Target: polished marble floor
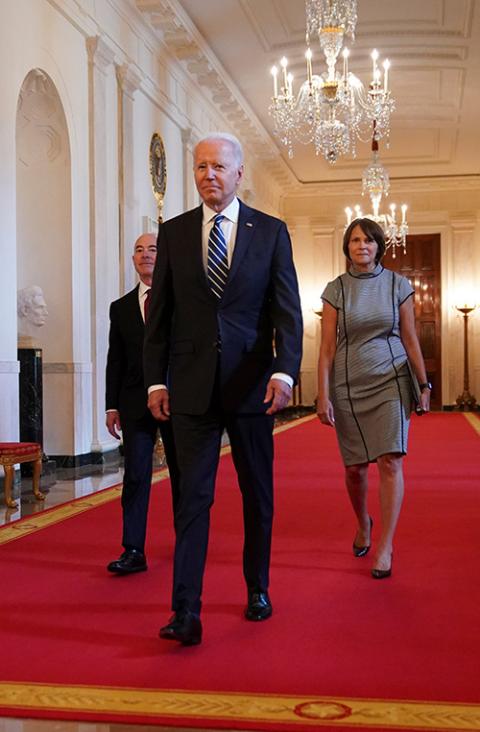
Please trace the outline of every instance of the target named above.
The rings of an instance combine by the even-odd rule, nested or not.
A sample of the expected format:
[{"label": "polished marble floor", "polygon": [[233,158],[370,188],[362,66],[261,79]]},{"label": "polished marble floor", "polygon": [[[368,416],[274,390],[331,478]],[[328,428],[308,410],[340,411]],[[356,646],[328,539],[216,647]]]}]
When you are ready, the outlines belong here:
[{"label": "polished marble floor", "polygon": [[[38,502],[31,493],[31,479],[23,478],[19,484],[17,480],[14,491],[14,497],[18,504],[18,509],[9,509],[2,505],[0,511],[0,526],[37,513],[54,506],[112,486],[121,482],[123,473],[121,462],[115,462],[106,467],[92,467],[90,472],[75,476],[72,470],[57,471],[55,483],[49,477],[42,478],[41,490],[46,493],[45,501]],[[153,726],[100,723],[75,722],[5,718],[0,718],[0,732],[161,732],[188,732],[179,728]],[[3,505],[3,494],[0,498]]]},{"label": "polished marble floor", "polygon": [[14,499],[19,507],[15,509],[6,508],[3,504],[3,493],[1,497],[2,503],[0,511],[0,526],[40,512],[59,504],[82,497],[119,483],[122,481],[123,470],[118,460],[107,467],[92,466],[90,471],[83,470],[81,475],[72,470],[60,470],[56,472],[56,476],[41,477],[41,489],[46,496],[44,501],[37,501],[32,493],[31,478],[16,479],[13,494]]}]

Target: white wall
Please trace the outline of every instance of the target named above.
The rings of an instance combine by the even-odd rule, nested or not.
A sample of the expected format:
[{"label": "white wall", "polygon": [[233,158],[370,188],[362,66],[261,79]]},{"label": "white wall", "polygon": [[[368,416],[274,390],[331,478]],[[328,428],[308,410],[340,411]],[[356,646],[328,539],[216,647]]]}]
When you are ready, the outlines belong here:
[{"label": "white wall", "polygon": [[[82,142],[82,110],[86,105],[85,87],[74,63],[76,56],[84,47],[83,39],[66,20],[47,3],[40,3],[29,0],[21,0],[15,3],[9,2],[1,4],[0,41],[0,58],[3,68],[9,71],[1,76],[0,86],[2,105],[2,119],[0,130],[0,148],[2,156],[2,177],[1,214],[1,267],[2,329],[0,361],[4,363],[3,371],[15,370],[17,341],[16,297],[17,282],[16,219],[16,163],[15,128],[18,97],[23,82],[28,72],[35,68],[41,68],[49,75],[58,91],[65,113],[70,134],[75,140],[75,149],[72,153],[72,160],[84,159],[87,148],[83,136],[83,151],[78,149]],[[0,374],[1,395],[8,398],[9,408],[0,414],[0,439],[18,439],[18,377],[12,378],[10,374]],[[88,209],[81,212],[81,219],[88,221]],[[26,216],[30,215],[33,229],[33,212],[25,212]],[[35,250],[33,241],[30,253],[33,259]],[[76,169],[81,176],[82,170],[81,163]],[[74,128],[74,118],[78,127],[76,135]],[[77,203],[82,201],[81,191],[78,196]],[[71,323],[65,338],[69,339]],[[84,190],[88,182],[84,179]],[[65,245],[72,245],[70,240]]]},{"label": "white wall", "polygon": [[135,128],[134,153],[136,202],[138,210],[138,222],[140,226],[142,216],[149,216],[156,220],[158,216],[156,202],[152,192],[148,158],[150,142],[153,132],[158,132],[163,140],[166,154],[167,182],[166,192],[163,210],[163,216],[165,220],[177,215],[183,211],[184,171],[183,173],[184,155],[181,128],[176,124],[160,109],[154,106],[142,92],[137,92],[134,108],[134,124]]},{"label": "white wall", "polygon": [[[49,298],[50,316],[44,356],[44,429],[47,453],[79,457],[117,447],[104,428],[104,377],[108,329],[108,304],[135,283],[129,257],[134,238],[144,230],[144,217],[157,218],[156,203],[150,187],[148,153],[152,133],[159,132],[164,140],[167,163],[167,187],[163,216],[169,218],[198,203],[191,170],[191,148],[202,135],[217,129],[234,131],[209,98],[186,74],[179,62],[172,58],[131,2],[40,0],[7,0],[0,4],[0,63],[8,72],[0,76],[1,113],[0,120],[0,250],[3,265],[0,269],[0,400],[0,440],[18,440],[18,377],[16,300],[17,296],[16,159],[15,139],[17,102],[22,84],[30,70],[40,68],[51,78],[64,113],[71,168],[68,183],[58,191],[45,191],[61,210],[69,207],[68,236],[56,236],[60,227],[54,209],[41,211],[42,231],[52,228],[52,236],[42,244],[42,256],[39,260],[31,202],[23,201],[18,212],[23,233],[21,257],[32,257],[22,269],[19,284],[43,284],[29,281],[50,261],[52,278],[62,282],[62,297],[54,290]],[[263,164],[246,150],[245,197],[248,203],[278,214],[281,189]],[[69,256],[55,262],[57,247],[64,247]],[[122,200],[122,186],[129,199]]]}]

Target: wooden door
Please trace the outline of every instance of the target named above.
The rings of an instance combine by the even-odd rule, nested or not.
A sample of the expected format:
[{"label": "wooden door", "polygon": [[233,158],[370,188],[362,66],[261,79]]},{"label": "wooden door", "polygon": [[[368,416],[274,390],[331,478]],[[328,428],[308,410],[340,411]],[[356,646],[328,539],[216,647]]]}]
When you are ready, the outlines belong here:
[{"label": "wooden door", "polygon": [[396,259],[392,257],[389,249],[382,262],[386,268],[396,271],[407,277],[415,291],[414,301],[416,328],[425,362],[429,381],[433,387],[431,399],[431,405],[433,409],[442,409],[441,378],[441,283],[440,260],[440,234],[429,234],[427,235],[413,235],[407,237],[407,251],[405,255],[402,249],[396,251]]}]

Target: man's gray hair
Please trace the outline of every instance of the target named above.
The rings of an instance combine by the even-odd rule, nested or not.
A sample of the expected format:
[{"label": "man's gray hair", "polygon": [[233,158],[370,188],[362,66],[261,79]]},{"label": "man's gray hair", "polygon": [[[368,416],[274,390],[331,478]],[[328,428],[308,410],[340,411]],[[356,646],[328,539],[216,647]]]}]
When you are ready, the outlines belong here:
[{"label": "man's gray hair", "polygon": [[217,141],[222,141],[229,142],[233,148],[236,161],[240,167],[243,163],[243,149],[241,144],[237,137],[229,133],[223,132],[213,132],[200,139],[196,145],[195,144],[194,153],[199,144],[204,142]]}]

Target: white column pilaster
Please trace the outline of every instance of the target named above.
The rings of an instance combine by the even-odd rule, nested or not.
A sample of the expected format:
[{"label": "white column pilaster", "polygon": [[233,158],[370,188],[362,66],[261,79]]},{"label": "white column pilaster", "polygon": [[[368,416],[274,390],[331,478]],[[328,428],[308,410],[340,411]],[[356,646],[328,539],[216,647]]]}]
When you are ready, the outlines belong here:
[{"label": "white column pilaster", "polygon": [[[128,291],[135,285],[135,274],[132,265],[131,257],[134,242],[141,233],[140,218],[138,211],[138,202],[135,196],[134,173],[134,104],[135,92],[140,88],[143,77],[132,65],[124,64],[116,67],[116,73],[118,88],[118,150],[119,164],[118,168],[119,212],[119,219],[120,277],[119,285],[121,293]],[[145,165],[147,165],[147,154],[145,154]]]},{"label": "white column pilaster", "polygon": [[184,209],[188,210],[198,205],[199,199],[194,181],[193,168],[193,149],[197,141],[194,136],[193,131],[190,127],[182,129],[183,161],[184,161],[183,172],[184,179],[183,183],[184,199]]},{"label": "white column pilaster", "polygon": [[112,142],[117,136],[116,118],[111,113],[112,105],[108,103],[112,87],[111,82],[115,53],[101,37],[95,36],[86,40],[89,65],[89,140],[90,176],[90,242],[91,264],[91,307],[92,371],[92,411],[93,417],[91,450],[96,453],[114,445],[105,428],[105,366],[108,343],[109,313],[109,303],[119,295],[119,265],[118,210],[116,196],[118,181],[117,171],[118,161],[112,158],[116,147]]},{"label": "white column pilaster", "polygon": [[[463,316],[455,309],[456,305],[480,304],[479,299],[480,285],[478,255],[478,242],[475,236],[476,231],[478,236],[478,220],[474,213],[452,217],[450,221],[452,234],[449,270],[451,274],[447,293],[449,326],[448,353],[451,354],[445,367],[448,375],[448,403],[454,403],[456,398],[463,390],[463,343],[464,331]],[[479,400],[478,383],[480,356],[476,334],[479,314],[475,310],[469,317],[469,362],[470,390]]]},{"label": "white column pilaster", "polygon": [[321,323],[315,312],[321,305],[321,294],[327,282],[333,279],[338,273],[335,233],[333,226],[307,216],[288,217],[287,225],[292,239],[294,258],[299,281],[304,325],[303,354],[301,370],[302,380],[302,404],[313,404],[317,389],[317,364],[321,333]]},{"label": "white column pilaster", "polygon": [[16,153],[15,142],[17,93],[10,89],[8,74],[4,74],[0,81],[0,90],[3,112],[0,121],[0,188],[2,192],[0,199],[0,255],[2,264],[0,270],[0,397],[1,401],[0,418],[0,441],[17,441],[19,433],[19,391],[18,387],[19,363],[17,359],[17,268],[16,235]]}]

